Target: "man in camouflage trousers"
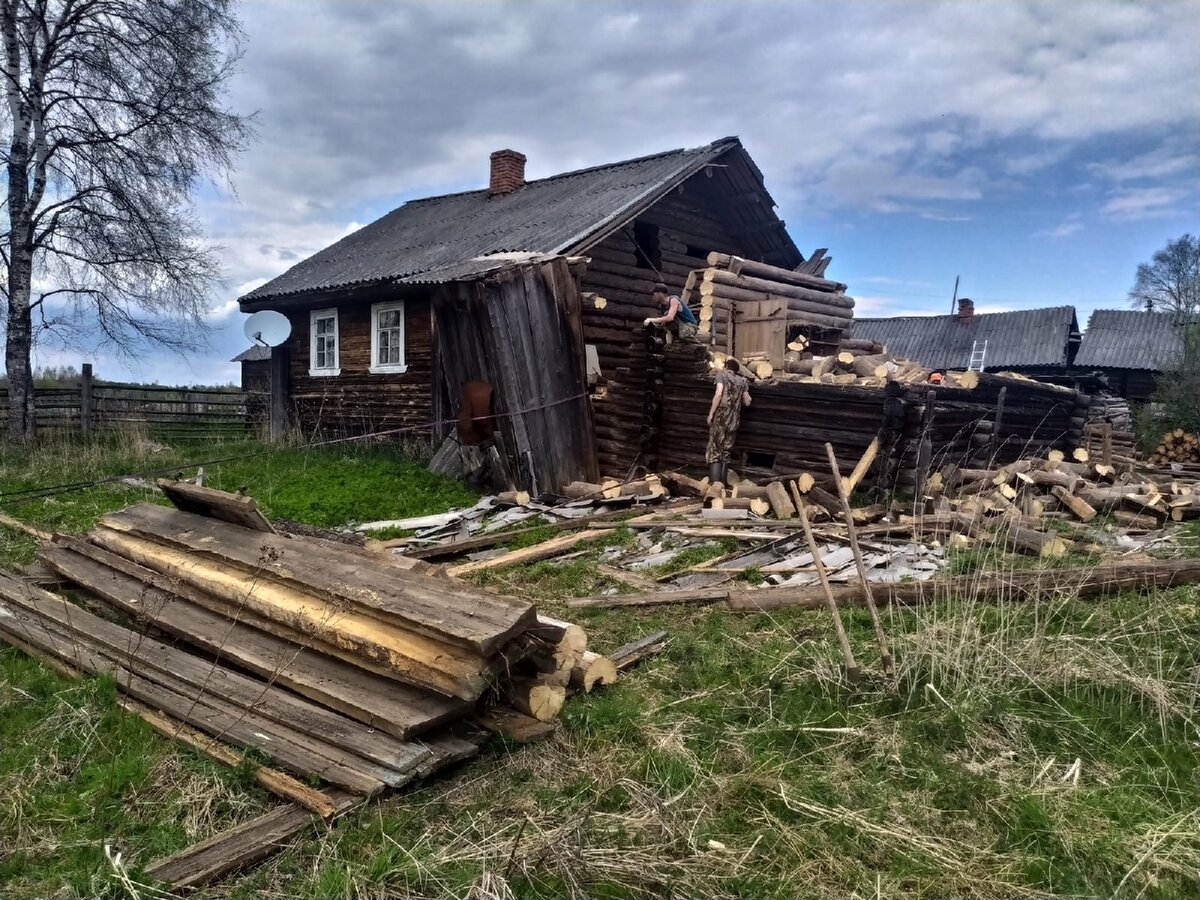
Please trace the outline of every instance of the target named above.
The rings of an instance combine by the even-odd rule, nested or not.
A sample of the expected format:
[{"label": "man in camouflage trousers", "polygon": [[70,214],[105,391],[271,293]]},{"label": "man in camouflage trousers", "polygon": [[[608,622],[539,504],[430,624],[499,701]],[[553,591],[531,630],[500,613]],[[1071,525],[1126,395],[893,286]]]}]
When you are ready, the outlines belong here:
[{"label": "man in camouflage trousers", "polygon": [[740,424],[742,408],[751,404],[751,398],[748,388],[748,380],[740,374],[740,364],[733,358],[726,360],[724,368],[715,375],[716,386],[707,420],[710,429],[706,457],[710,467],[710,482],[725,482],[727,462]]}]

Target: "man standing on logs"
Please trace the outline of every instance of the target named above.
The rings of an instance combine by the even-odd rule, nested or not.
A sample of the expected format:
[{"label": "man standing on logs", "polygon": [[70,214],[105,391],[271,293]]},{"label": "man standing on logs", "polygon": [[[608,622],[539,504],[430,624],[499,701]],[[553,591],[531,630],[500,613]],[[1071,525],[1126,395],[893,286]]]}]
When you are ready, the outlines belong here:
[{"label": "man standing on logs", "polygon": [[658,317],[651,317],[644,320],[643,326],[661,325],[674,334],[677,340],[693,342],[698,338],[698,321],[690,309],[675,295],[670,295],[667,286],[660,282],[653,287],[652,298],[662,314]]},{"label": "man standing on logs", "polygon": [[715,377],[716,385],[707,421],[710,429],[705,461],[710,465],[710,483],[725,482],[727,462],[739,428],[742,407],[751,405],[751,398],[748,387],[748,380],[740,374],[740,365],[736,359],[729,358]]}]

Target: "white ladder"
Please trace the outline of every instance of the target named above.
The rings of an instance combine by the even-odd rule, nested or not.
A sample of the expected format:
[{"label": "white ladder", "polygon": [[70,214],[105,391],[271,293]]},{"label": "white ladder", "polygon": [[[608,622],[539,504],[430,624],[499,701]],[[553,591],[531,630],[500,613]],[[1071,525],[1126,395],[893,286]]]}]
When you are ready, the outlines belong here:
[{"label": "white ladder", "polygon": [[973,341],[968,370],[969,371],[984,372],[984,364],[987,348],[987,340],[985,340],[982,348],[978,348],[978,341]]}]

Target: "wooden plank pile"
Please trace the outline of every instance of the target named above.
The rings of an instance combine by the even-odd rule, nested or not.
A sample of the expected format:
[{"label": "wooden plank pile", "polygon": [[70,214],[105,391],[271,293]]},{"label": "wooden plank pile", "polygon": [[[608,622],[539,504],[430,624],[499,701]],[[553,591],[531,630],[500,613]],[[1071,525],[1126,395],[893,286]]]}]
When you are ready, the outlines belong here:
[{"label": "wooden plank pile", "polygon": [[[163,485],[175,508],[143,503],[106,516],[86,537],[55,535],[38,553],[46,568],[126,624],[99,617],[76,603],[21,580],[0,574],[0,637],[77,671],[112,674],[126,698],[201,736],[262,752],[278,767],[303,778],[315,777],[359,796],[399,786],[428,770],[432,760],[470,756],[476,744],[474,723],[528,730],[555,719],[573,679],[583,689],[611,680],[608,662],[589,652],[582,628],[537,614],[534,605],[430,574],[428,565],[318,538],[277,535],[249,499],[180,483]],[[325,801],[315,801],[289,777],[286,795],[317,811],[328,812]]]}]

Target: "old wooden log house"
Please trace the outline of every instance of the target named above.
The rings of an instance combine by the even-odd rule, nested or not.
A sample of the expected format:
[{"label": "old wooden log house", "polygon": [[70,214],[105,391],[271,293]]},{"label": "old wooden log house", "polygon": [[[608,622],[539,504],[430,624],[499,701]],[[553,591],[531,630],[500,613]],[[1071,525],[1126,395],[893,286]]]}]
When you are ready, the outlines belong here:
[{"label": "old wooden log house", "polygon": [[[305,435],[385,435],[439,440],[459,423],[486,420],[508,486],[536,492],[660,466],[702,463],[707,398],[711,389],[709,352],[759,360],[760,371],[781,373],[786,358],[834,355],[847,346],[854,305],[844,285],[825,277],[830,258],[820,249],[805,259],[776,214],[761,173],[736,137],[712,143],[526,182],[524,156],[508,149],[492,153],[488,188],[410,202],[298,264],[240,299],[241,311],[279,310],[292,322],[291,337],[272,354],[272,410]],[[746,413],[734,456],[738,467],[766,475],[820,465],[825,439],[854,459],[878,436],[882,447],[876,481],[911,482],[938,459],[1010,458],[1036,447],[1066,447],[1078,440],[1086,403],[1072,390],[985,377],[974,391],[936,391],[925,384],[851,384],[777,378],[754,386],[757,403]],[[666,344],[660,330],[642,328],[642,319],[658,314],[649,294],[661,280],[699,315],[702,344]],[[471,408],[470,386],[485,386],[487,409]]]}]

